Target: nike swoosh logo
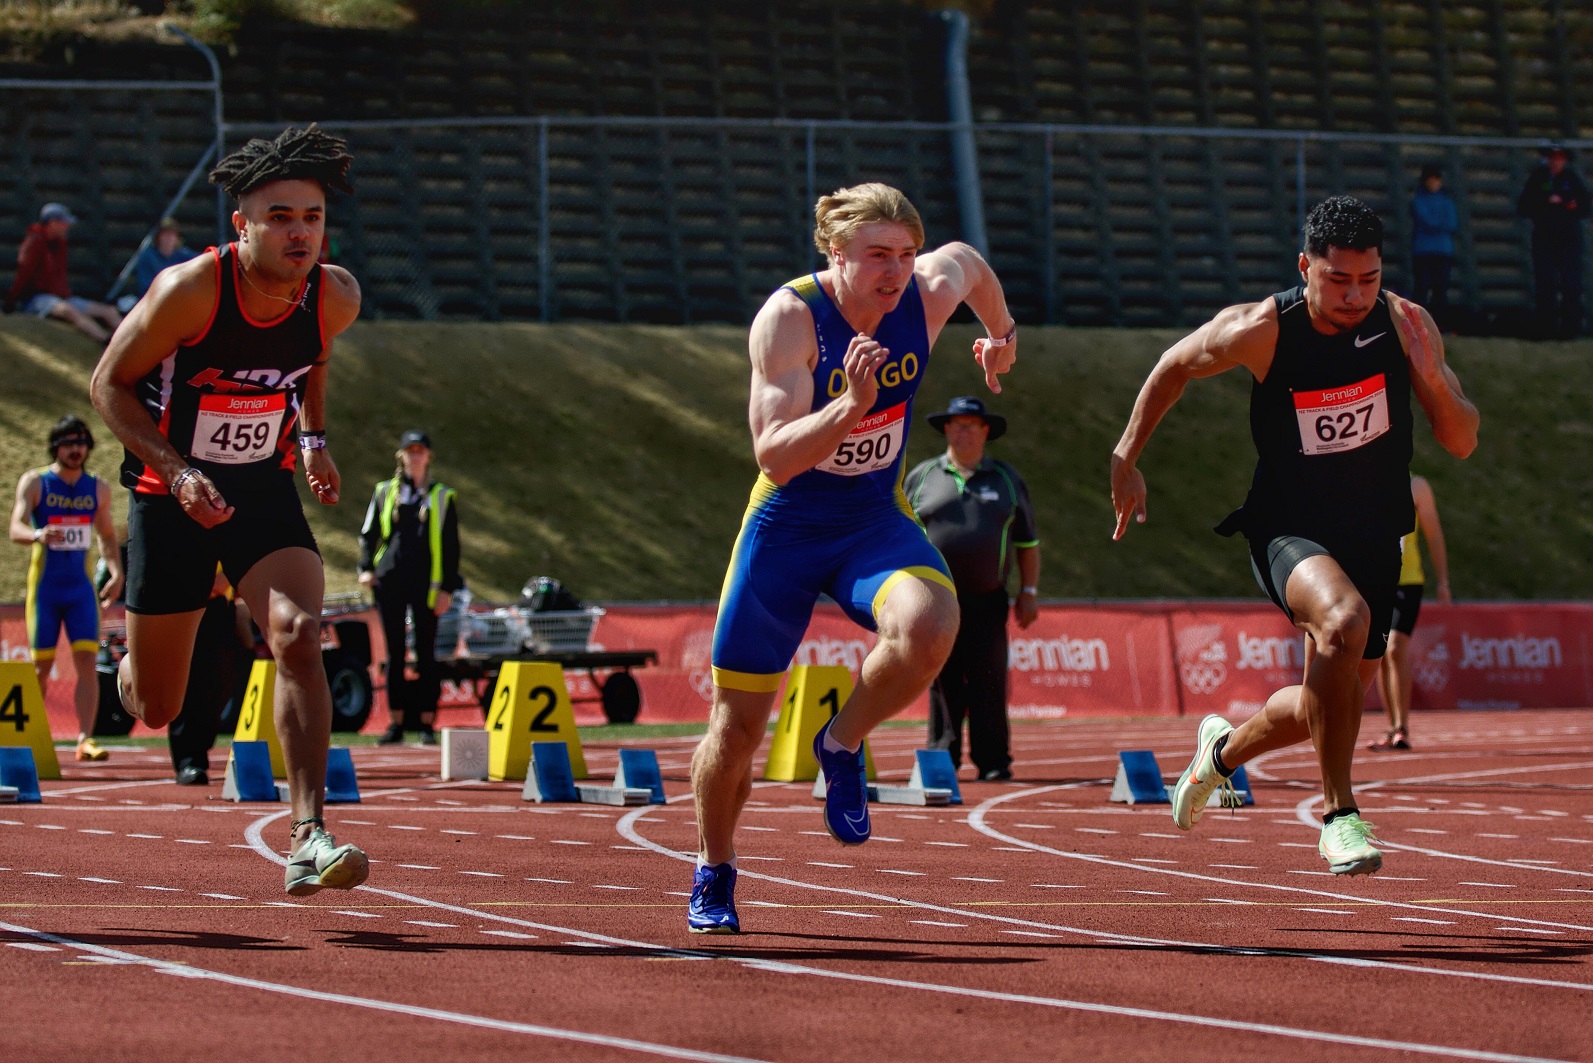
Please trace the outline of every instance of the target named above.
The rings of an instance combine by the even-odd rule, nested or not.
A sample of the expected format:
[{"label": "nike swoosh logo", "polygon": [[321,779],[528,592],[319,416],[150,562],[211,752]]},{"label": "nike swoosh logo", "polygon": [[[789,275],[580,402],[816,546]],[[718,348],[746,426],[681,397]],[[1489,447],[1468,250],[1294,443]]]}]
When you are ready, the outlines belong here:
[{"label": "nike swoosh logo", "polygon": [[1369,344],[1386,335],[1386,331],[1367,338],[1357,337],[1354,342],[1355,348],[1361,348]]},{"label": "nike swoosh logo", "polygon": [[860,817],[854,817],[847,812],[843,817],[847,824],[855,827],[859,827],[867,822],[867,815]]}]

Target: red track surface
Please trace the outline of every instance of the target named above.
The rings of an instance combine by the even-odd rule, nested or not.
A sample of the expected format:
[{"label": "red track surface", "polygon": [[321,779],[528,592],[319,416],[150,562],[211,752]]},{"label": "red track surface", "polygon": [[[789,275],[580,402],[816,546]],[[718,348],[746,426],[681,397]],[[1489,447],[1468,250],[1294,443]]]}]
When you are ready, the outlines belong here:
[{"label": "red track surface", "polygon": [[[364,804],[331,808],[331,827],[373,855],[370,887],[291,903],[280,885],[286,811],[172,786],[164,750],[120,750],[104,765],[69,766],[40,805],[0,806],[0,1060],[434,1060],[744,1058],[773,1060],[1216,1059],[1593,1059],[1593,722],[1582,712],[1418,715],[1415,753],[1359,757],[1361,807],[1386,842],[1385,872],[1373,878],[1333,879],[1315,851],[1319,794],[1309,750],[1284,751],[1249,766],[1258,804],[1234,814],[1211,809],[1191,835],[1180,835],[1163,806],[1120,807],[1105,800],[1117,749],[1152,748],[1170,777],[1188,761],[1195,721],[1090,721],[1016,727],[1017,783],[963,785],[965,805],[944,810],[875,805],[875,840],[850,850],[826,838],[808,785],[758,784],[742,824],[741,938],[690,936],[683,922],[695,828],[685,779],[692,739],[655,739],[672,804],[639,809],[522,804],[516,784],[438,783],[435,749],[358,748]],[[874,747],[883,778],[904,779],[919,732],[881,731]],[[613,771],[615,746],[587,747],[595,778]]]}]

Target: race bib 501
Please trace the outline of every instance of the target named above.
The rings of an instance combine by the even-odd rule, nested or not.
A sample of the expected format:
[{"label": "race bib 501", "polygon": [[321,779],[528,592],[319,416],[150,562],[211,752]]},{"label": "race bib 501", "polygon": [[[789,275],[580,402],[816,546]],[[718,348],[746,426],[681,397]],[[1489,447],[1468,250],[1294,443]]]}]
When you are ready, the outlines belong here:
[{"label": "race bib 501", "polygon": [[60,538],[46,543],[51,551],[85,551],[89,549],[92,526],[90,517],[57,515],[47,518],[47,526],[61,530],[62,534]]},{"label": "race bib 501", "polygon": [[821,471],[846,476],[862,475],[888,468],[901,452],[906,432],[905,417],[907,402],[869,414],[848,435],[832,455],[815,467]]},{"label": "race bib 501", "polygon": [[1303,454],[1311,455],[1339,453],[1359,448],[1378,438],[1390,429],[1390,421],[1384,374],[1377,374],[1358,383],[1328,390],[1294,392],[1294,399]]}]

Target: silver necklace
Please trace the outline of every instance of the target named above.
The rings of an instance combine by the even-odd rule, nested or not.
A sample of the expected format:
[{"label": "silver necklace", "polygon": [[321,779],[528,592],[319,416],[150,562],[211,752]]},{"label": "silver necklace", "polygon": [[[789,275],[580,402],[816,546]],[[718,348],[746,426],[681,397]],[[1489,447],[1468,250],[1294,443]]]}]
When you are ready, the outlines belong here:
[{"label": "silver necklace", "polygon": [[247,284],[259,293],[267,298],[293,305],[299,305],[302,309],[305,296],[309,287],[306,283],[303,290],[297,299],[275,295],[265,292],[249,278],[246,267],[240,261],[239,266],[239,272]]}]

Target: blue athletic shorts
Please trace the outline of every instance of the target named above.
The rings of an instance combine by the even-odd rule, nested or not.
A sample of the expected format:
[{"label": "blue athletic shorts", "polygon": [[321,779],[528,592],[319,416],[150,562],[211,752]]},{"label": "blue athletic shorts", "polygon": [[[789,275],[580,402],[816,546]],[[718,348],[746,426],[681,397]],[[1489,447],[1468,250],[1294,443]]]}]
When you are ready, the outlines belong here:
[{"label": "blue athletic shorts", "polygon": [[956,592],[945,562],[919,523],[899,510],[886,509],[866,521],[811,522],[772,517],[756,507],[749,510],[733,550],[720,601],[712,655],[714,684],[722,688],[769,693],[776,691],[804,635],[820,593],[829,595],[858,625],[876,631],[875,615],[892,587],[903,578],[916,577],[938,583]]},{"label": "blue athletic shorts", "polygon": [[92,585],[87,578],[58,586],[42,582],[27,596],[25,611],[31,655],[35,661],[53,660],[61,629],[64,624],[73,651],[94,651],[98,649],[100,634],[100,617],[99,604]]}]

